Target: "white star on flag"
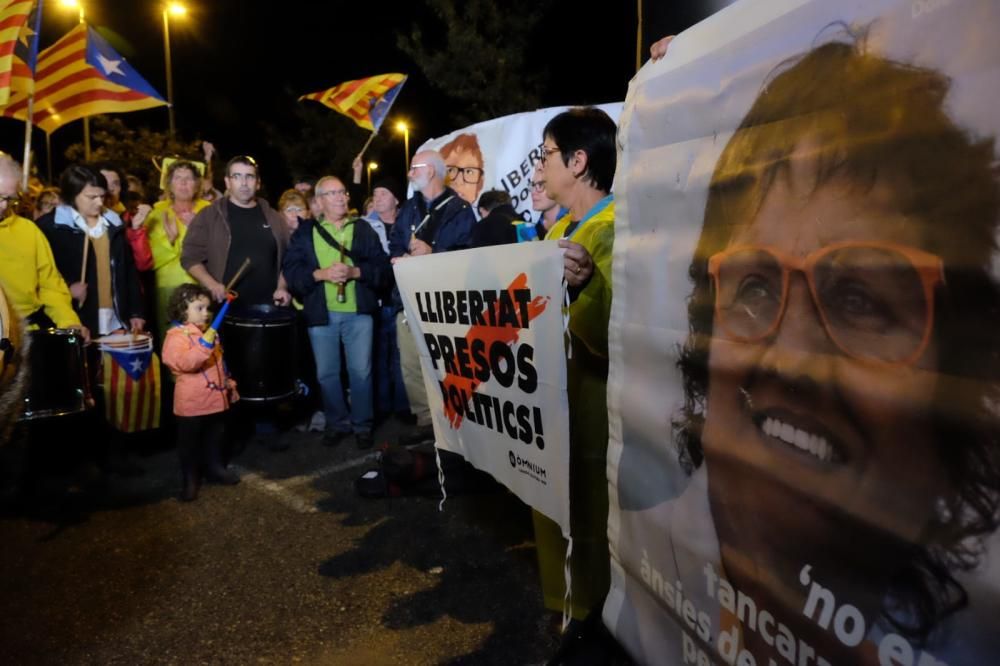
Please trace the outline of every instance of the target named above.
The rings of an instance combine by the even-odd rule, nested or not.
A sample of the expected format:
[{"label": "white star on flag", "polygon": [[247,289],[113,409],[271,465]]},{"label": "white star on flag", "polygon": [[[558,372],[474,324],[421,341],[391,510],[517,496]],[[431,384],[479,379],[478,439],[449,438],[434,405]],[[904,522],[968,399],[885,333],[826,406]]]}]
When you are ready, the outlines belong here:
[{"label": "white star on flag", "polygon": [[105,76],[115,73],[124,77],[125,73],[121,70],[120,65],[123,60],[115,60],[109,59],[98,52],[97,57],[101,67],[104,71]]},{"label": "white star on flag", "polygon": [[137,373],[141,370],[143,365],[141,360],[138,357],[131,362],[130,366],[133,373]]}]

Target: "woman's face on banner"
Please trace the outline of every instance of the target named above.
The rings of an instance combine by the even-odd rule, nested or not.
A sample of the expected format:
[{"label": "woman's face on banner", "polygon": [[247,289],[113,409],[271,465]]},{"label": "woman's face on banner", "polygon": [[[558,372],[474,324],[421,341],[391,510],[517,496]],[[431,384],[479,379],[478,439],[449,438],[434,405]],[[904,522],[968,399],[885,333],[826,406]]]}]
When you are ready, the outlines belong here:
[{"label": "woman's face on banner", "polygon": [[[861,249],[832,253],[813,270],[814,296],[803,271],[790,270],[781,315],[781,270],[755,268],[751,255],[720,269],[717,305],[736,302],[726,321],[753,327],[756,316],[778,321],[777,327],[757,342],[739,341],[721,327],[717,308],[710,347],[706,420],[702,439],[707,464],[712,511],[722,551],[740,555],[733,562],[749,563],[745,571],[726,571],[731,576],[788,588],[807,593],[798,580],[803,565],[814,565],[813,581],[842,577],[846,571],[859,582],[882,580],[902,555],[895,545],[919,541],[944,483],[929,423],[936,382],[936,345],[932,333],[915,362],[898,362],[904,353],[916,348],[907,327],[919,329],[930,317],[920,284],[901,255],[894,255],[898,264],[890,267],[870,259],[885,256],[881,249],[866,249],[865,243],[921,247],[920,224],[897,210],[892,190],[881,181],[869,190],[835,179],[815,189],[813,167],[794,158],[790,170],[778,174],[753,221],[731,237],[728,248],[766,247],[794,261],[839,242],[861,243]],[[895,362],[885,363],[857,358],[878,352]],[[851,327],[864,326],[866,338],[851,338]]]},{"label": "woman's face on banner", "polygon": [[447,184],[463,199],[471,204],[475,205],[483,185],[483,165],[476,155],[469,151],[457,150],[444,157],[446,164],[446,172]]}]

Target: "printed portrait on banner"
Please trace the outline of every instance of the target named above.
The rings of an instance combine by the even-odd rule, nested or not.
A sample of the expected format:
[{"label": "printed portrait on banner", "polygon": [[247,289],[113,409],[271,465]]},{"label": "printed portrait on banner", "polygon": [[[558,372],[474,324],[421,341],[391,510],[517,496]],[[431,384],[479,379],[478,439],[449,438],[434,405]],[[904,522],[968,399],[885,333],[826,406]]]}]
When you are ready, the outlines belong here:
[{"label": "printed portrait on banner", "polygon": [[[619,174],[627,217],[616,251],[638,262],[664,262],[648,276],[616,269],[614,288],[625,296],[612,318],[630,322],[619,342],[621,370],[610,399],[622,436],[611,444],[615,584],[604,617],[638,660],[649,663],[830,664],[979,664],[997,655],[998,640],[992,627],[998,605],[997,528],[1000,523],[1000,289],[995,272],[1000,199],[994,126],[985,110],[1000,91],[1000,50],[974,39],[981,27],[998,18],[990,2],[956,2],[932,23],[912,3],[882,2],[862,16],[836,16],[845,9],[810,2],[748,27],[738,6],[712,19],[715,29],[732,29],[732,38],[701,60],[691,60],[644,84],[643,108],[625,108],[625,175]],[[725,82],[715,97],[680,87],[699,78]],[[677,106],[654,105],[648,97],[672,81]],[[659,386],[661,417],[633,392]],[[676,180],[658,184],[648,169],[657,159]],[[675,124],[658,135],[643,128],[658,118]],[[713,103],[718,111],[685,120]],[[782,35],[783,53],[767,35]],[[659,206],[645,202],[659,188]]]}]

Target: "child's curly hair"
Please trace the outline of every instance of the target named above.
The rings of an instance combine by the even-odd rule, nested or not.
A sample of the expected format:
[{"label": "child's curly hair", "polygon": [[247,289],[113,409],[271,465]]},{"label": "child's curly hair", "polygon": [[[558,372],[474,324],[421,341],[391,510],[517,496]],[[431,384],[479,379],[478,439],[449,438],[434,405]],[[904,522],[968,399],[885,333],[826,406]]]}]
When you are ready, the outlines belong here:
[{"label": "child's curly hair", "polygon": [[167,307],[167,315],[170,320],[185,324],[187,305],[201,297],[206,297],[211,303],[212,299],[211,291],[198,284],[182,284],[175,289],[170,298]]}]

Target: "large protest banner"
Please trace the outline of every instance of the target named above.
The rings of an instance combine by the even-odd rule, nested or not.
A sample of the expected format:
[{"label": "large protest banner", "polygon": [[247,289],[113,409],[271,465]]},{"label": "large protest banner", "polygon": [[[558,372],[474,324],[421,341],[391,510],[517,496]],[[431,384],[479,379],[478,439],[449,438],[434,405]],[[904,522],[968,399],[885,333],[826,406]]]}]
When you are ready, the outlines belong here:
[{"label": "large protest banner", "polygon": [[639,663],[759,666],[854,664],[991,664],[1000,659],[1000,538],[1000,395],[1000,289],[995,272],[1000,194],[996,167],[1000,88],[1000,4],[993,0],[774,0],[737,3],[674,39],[664,60],[645,66],[631,84],[620,122],[613,308],[610,331],[609,537],[612,554],[612,589],[604,609],[604,621]]},{"label": "large protest banner", "polygon": [[[448,184],[457,194],[474,206],[481,192],[494,188],[506,191],[512,198],[515,209],[526,221],[538,216],[531,211],[530,182],[534,168],[541,155],[542,131],[550,119],[571,107],[554,107],[516,114],[478,123],[424,143],[420,148],[439,150],[454,176],[449,178]],[[617,102],[597,106],[617,122],[623,103]],[[454,169],[472,169],[466,175]]]},{"label": "large protest banner", "polygon": [[568,470],[569,452],[567,385],[564,343],[562,251],[555,242],[534,242],[407,258],[393,266],[407,321],[417,343],[438,447],[463,455],[472,465],[492,475],[522,500],[560,525],[565,535],[569,530]]}]

